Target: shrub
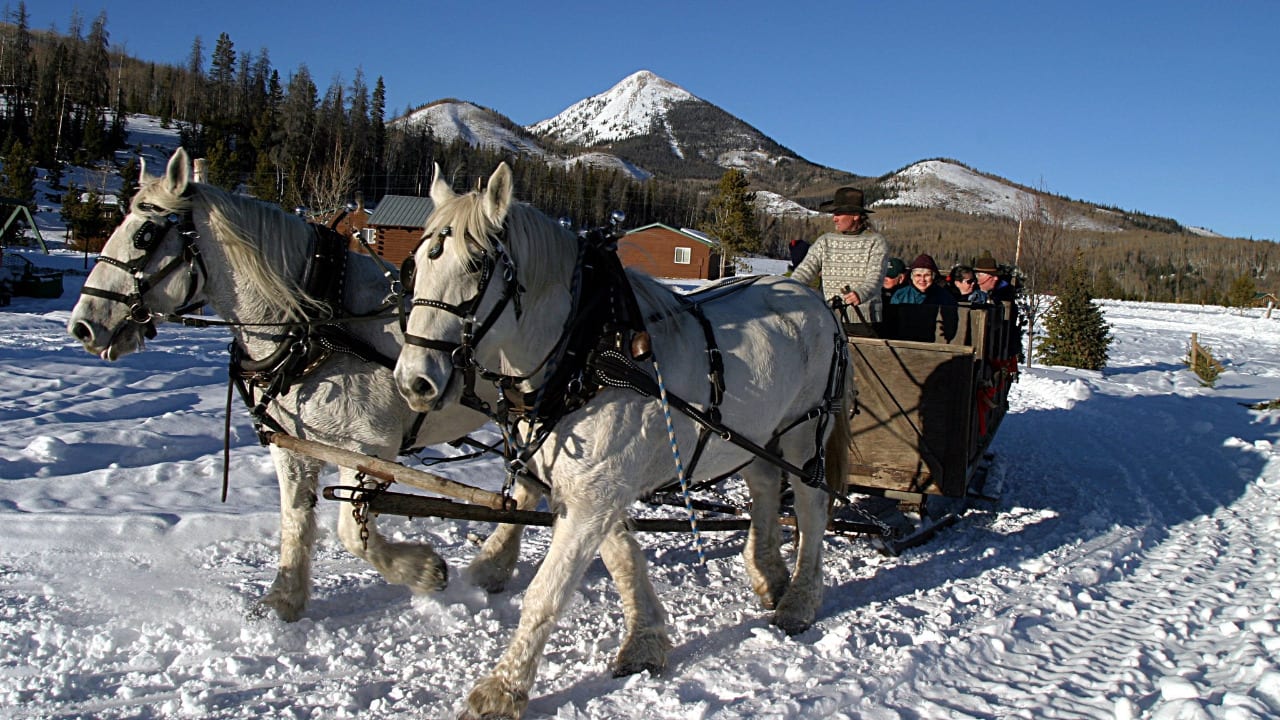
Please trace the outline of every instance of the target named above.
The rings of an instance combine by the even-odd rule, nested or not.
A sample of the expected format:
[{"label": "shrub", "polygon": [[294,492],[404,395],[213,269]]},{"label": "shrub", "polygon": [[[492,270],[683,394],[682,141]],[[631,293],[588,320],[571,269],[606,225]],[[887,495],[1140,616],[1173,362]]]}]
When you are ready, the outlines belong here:
[{"label": "shrub", "polygon": [[1105,322],[1102,310],[1094,303],[1081,252],[1077,252],[1075,260],[1052,306],[1045,316],[1045,334],[1035,354],[1042,363],[1094,370],[1100,370],[1105,366],[1111,341],[1110,325]]},{"label": "shrub", "polygon": [[1197,339],[1193,336],[1188,352],[1184,362],[1200,379],[1201,385],[1212,388],[1224,370],[1223,364],[1212,356],[1211,348],[1200,344]]}]

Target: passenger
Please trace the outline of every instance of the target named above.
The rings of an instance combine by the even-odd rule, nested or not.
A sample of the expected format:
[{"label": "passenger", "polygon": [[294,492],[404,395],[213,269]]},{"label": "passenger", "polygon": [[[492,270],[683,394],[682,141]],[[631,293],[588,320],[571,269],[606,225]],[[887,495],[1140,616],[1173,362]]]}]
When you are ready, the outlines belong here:
[{"label": "passenger", "polygon": [[999,276],[999,267],[995,260],[989,252],[985,253],[976,259],[973,267],[979,288],[986,293],[990,302],[997,302],[1014,301],[1016,297],[1016,291],[1014,287]]},{"label": "passenger", "polygon": [[961,265],[954,268],[951,273],[949,288],[957,301],[978,304],[988,303],[987,293],[978,287],[976,275],[973,269]]},{"label": "passenger", "polygon": [[793,271],[803,260],[809,249],[810,245],[806,240],[800,239],[792,239],[788,244],[791,261],[788,270]]},{"label": "passenger", "polygon": [[881,293],[883,303],[888,304],[894,292],[907,282],[906,262],[896,256],[888,260],[886,264],[886,270]]},{"label": "passenger", "polygon": [[865,208],[863,191],[849,186],[836,189],[832,201],[822,203],[819,208],[832,212],[835,231],[823,234],[814,241],[804,259],[790,277],[808,285],[821,276],[821,293],[824,298],[840,297],[845,304],[854,307],[853,317],[868,322],[881,320],[881,288],[887,253],[887,244],[883,236],[870,226],[867,217],[872,211]]},{"label": "passenger", "polygon": [[892,297],[891,304],[920,304],[957,305],[956,299],[945,288],[936,282],[939,274],[933,258],[926,254],[921,254],[910,264],[910,283],[896,291]]}]

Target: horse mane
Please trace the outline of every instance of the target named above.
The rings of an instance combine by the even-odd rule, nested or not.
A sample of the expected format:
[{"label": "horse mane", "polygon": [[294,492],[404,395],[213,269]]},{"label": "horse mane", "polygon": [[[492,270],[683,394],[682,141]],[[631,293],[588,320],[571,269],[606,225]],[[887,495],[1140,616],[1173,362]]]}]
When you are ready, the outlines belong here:
[{"label": "horse mane", "polygon": [[[519,280],[526,290],[536,293],[557,282],[570,283],[570,272],[576,264],[579,250],[577,238],[573,233],[533,206],[522,202],[512,202],[505,219],[505,231],[490,220],[485,213],[480,193],[472,190],[435,209],[424,232],[424,238],[434,237],[442,227],[451,227],[451,238],[466,240],[462,242],[445,242],[445,251],[459,253],[464,262],[474,268],[482,255],[496,252],[501,234],[505,251],[509,253],[517,269]],[[674,291],[641,271],[628,268],[626,272],[641,308],[646,316],[657,316],[664,320],[670,318],[680,306]]]},{"label": "horse mane", "polygon": [[287,269],[308,251],[309,229],[302,219],[255,199],[235,196],[215,186],[202,183],[188,183],[186,193],[172,192],[159,178],[144,182],[132,202],[131,211],[147,215],[140,205],[151,204],[168,212],[185,213],[201,207],[206,210],[209,224],[215,237],[207,239],[217,242],[225,252],[229,267],[238,284],[250,288],[268,310],[280,315],[287,321],[302,321],[310,310],[322,307],[322,303],[304,292],[297,282],[286,276]]}]

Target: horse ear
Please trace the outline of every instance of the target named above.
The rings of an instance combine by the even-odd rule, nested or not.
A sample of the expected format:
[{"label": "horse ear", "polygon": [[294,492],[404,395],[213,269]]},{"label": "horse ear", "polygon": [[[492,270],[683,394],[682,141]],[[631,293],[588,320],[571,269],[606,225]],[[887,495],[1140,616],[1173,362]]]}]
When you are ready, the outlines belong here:
[{"label": "horse ear", "polygon": [[434,163],[433,166],[432,182],[430,187],[429,196],[435,207],[439,207],[443,204],[456,197],[448,183],[444,182],[441,169],[439,163]]},{"label": "horse ear", "polygon": [[499,221],[505,218],[513,200],[513,178],[511,170],[506,163],[502,162],[491,176],[484,197],[484,206],[486,215],[490,218]]},{"label": "horse ear", "polygon": [[190,179],[191,172],[189,158],[184,148],[179,147],[170,158],[163,181],[166,190],[175,195],[181,195],[186,192]]}]

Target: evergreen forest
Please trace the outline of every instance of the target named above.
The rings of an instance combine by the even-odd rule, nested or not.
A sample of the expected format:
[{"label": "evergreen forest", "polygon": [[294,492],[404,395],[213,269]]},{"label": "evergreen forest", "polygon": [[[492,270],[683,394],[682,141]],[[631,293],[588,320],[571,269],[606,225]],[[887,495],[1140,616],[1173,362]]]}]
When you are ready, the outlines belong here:
[{"label": "evergreen forest", "polygon": [[[613,210],[625,211],[629,227],[659,222],[675,227],[724,227],[733,203],[751,201],[743,182],[769,182],[767,178],[727,176],[722,169],[702,163],[683,175],[669,167],[647,181],[580,163],[566,167],[457,141],[442,143],[425,127],[389,122],[384,79],[355,68],[349,82],[337,79],[322,88],[305,65],[283,70],[273,66],[267,48],[249,53],[224,32],[211,39],[195,37],[184,65],[164,64],[136,58],[111,43],[107,10],[88,20],[73,14],[64,34],[30,29],[26,2],[18,2],[0,22],[0,203],[36,206],[34,179],[38,172],[71,199],[74,213],[82,190],[64,186],[60,178],[65,167],[101,165],[122,176],[125,196],[137,184],[138,164],[129,159],[124,119],[131,114],[148,114],[177,129],[190,155],[208,160],[208,182],[319,216],[341,208],[360,192],[371,206],[388,194],[425,195],[434,163],[441,165],[458,191],[476,186],[503,159],[513,167],[517,197],[581,227],[604,224]],[[1054,292],[1079,250],[1093,297],[1210,303],[1239,302],[1241,283],[1275,293],[1280,255],[1274,242],[1200,236],[1171,221],[1143,223],[1117,233],[1072,231],[1053,214],[1053,203],[1068,201],[1045,194],[1047,207],[1021,222],[935,210],[888,208],[871,216],[897,255],[909,260],[921,251],[933,254],[940,264],[963,263],[987,249],[1010,265],[1016,255],[1028,286],[1036,292]],[[782,258],[791,239],[815,237],[831,228],[828,215],[775,217],[758,211],[746,214],[756,227],[733,230],[742,237],[724,238],[735,254],[757,252]],[[816,184],[789,193],[811,207],[835,188]],[[610,149],[623,158],[628,143],[642,156],[645,144],[637,139]],[[870,197],[879,197],[879,179],[858,179]]]}]

